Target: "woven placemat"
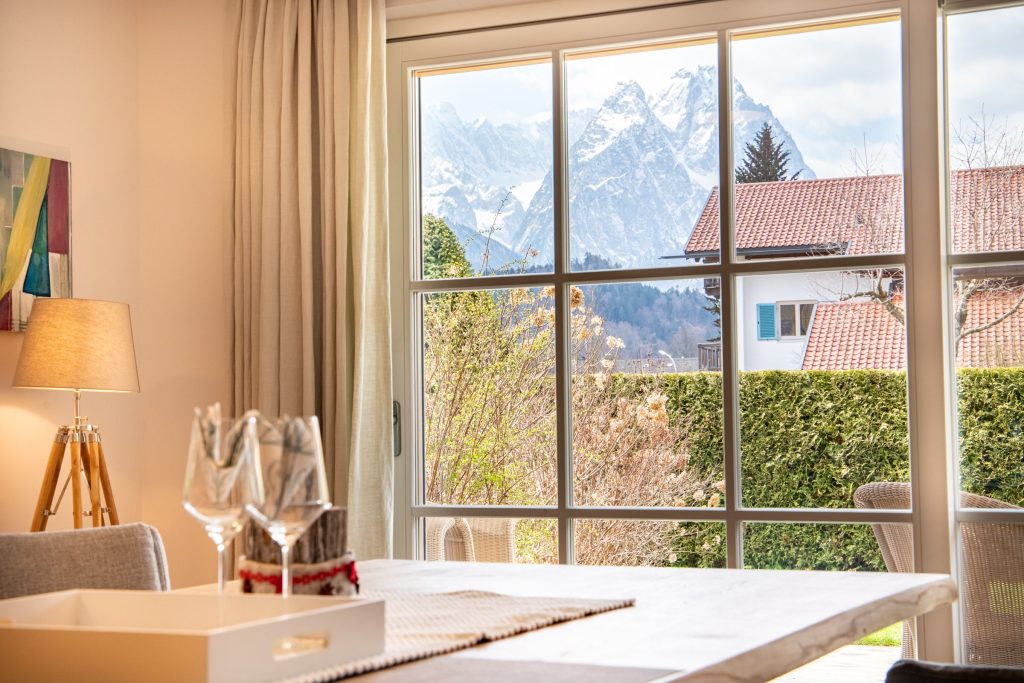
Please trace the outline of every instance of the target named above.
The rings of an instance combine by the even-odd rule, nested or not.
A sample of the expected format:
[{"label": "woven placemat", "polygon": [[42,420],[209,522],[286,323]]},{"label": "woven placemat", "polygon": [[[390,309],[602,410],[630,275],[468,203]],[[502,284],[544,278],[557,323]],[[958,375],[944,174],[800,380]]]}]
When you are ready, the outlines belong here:
[{"label": "woven placemat", "polygon": [[287,679],[287,683],[326,683],[420,659],[448,653],[555,624],[633,605],[634,599],[614,600],[512,596],[478,591],[433,594],[365,591],[363,597],[384,599],[386,604],[386,648],[383,654]]}]

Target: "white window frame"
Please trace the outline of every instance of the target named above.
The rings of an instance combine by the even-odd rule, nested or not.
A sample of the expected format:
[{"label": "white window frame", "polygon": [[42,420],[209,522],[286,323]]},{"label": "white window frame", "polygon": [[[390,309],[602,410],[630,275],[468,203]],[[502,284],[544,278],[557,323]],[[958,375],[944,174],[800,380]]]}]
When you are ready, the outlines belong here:
[{"label": "white window frame", "polygon": [[[560,562],[571,562],[570,529],[575,519],[640,519],[725,522],[729,567],[738,567],[744,522],[913,523],[916,571],[954,573],[954,468],[952,456],[952,367],[946,332],[951,324],[944,296],[914,296],[913,292],[944,292],[948,281],[943,196],[945,161],[940,103],[942,99],[940,11],[933,0],[897,0],[858,2],[847,0],[724,0],[578,19],[396,41],[388,44],[388,110],[392,288],[395,395],[403,407],[402,442],[406,446],[396,466],[395,555],[414,558],[422,544],[419,519],[437,516],[548,518],[557,519]],[[412,72],[418,68],[536,56],[551,57],[554,101],[561,101],[563,56],[572,49],[713,33],[719,37],[720,159],[732,159],[729,34],[736,29],[897,10],[902,16],[903,124],[906,254],[887,256],[844,256],[748,261],[737,258],[732,237],[733,169],[720,165],[722,264],[602,272],[569,273],[567,267],[566,144],[561,132],[565,111],[553,110],[555,150],[555,274],[503,277],[502,285],[555,284],[556,322],[565,341],[567,284],[721,276],[726,507],[717,509],[588,508],[571,505],[570,420],[565,399],[569,380],[564,344],[557,344],[559,494],[556,506],[526,507],[426,506],[422,500],[419,443],[412,416],[422,415],[417,364],[421,340],[416,302],[419,292],[494,287],[494,278],[419,281],[417,134]],[[906,268],[910,470],[913,507],[911,511],[743,508],[740,497],[739,454],[736,277],[752,274],[880,267]],[[952,608],[940,608],[918,619],[919,657],[951,662],[956,648]]]},{"label": "white window frame", "polygon": [[[954,436],[959,433],[955,394],[950,399],[953,407],[950,411],[947,425],[951,435],[949,439],[951,452],[950,463],[951,478],[954,484],[951,488],[948,505],[954,512],[953,530],[959,530],[961,524],[983,523],[1024,524],[1024,510],[1004,509],[982,509],[962,508],[959,504],[959,465],[961,456],[958,439]],[[948,300],[951,296],[955,270],[959,268],[1014,265],[1019,266],[1024,265],[1024,250],[971,253],[955,253],[952,246],[953,235],[948,231],[945,244],[945,269],[943,273]],[[947,19],[958,14],[989,11],[1008,7],[1024,5],[1024,0],[943,0],[944,11],[941,17],[942,64],[943,92],[945,96],[948,65],[945,43],[947,32]],[[947,344],[947,366],[950,377],[949,383],[955,392],[956,349],[953,344]],[[955,533],[953,542],[954,556],[954,568],[959,571],[959,533]],[[955,338],[955,326],[951,316],[947,315],[947,339]],[[949,126],[944,126],[942,131],[947,155],[943,160],[948,166]],[[963,630],[963,610],[956,610],[957,619],[954,626],[957,631]],[[948,98],[943,97],[942,104],[943,121],[948,120]],[[950,222],[949,214],[952,210],[951,202],[947,202],[945,220]],[[944,183],[948,186],[948,177],[943,177]]]}]

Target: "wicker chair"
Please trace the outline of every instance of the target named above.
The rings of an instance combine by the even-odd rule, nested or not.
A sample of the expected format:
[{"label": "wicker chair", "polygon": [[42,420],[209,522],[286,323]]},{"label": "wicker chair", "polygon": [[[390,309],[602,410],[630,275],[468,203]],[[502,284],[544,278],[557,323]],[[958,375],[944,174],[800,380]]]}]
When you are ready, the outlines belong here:
[{"label": "wicker chair", "polygon": [[[977,523],[960,525],[962,579],[960,600],[964,617],[965,663],[1024,666],[1024,578],[1024,525]],[[872,524],[874,533],[889,572],[913,572],[913,543],[911,525],[902,523]],[[910,509],[910,484],[878,482],[860,486],[853,495],[857,508]],[[1020,509],[1014,505],[979,495],[960,492],[960,505],[965,508]],[[917,649],[913,620],[904,621],[902,657],[915,658]]]},{"label": "wicker chair", "polygon": [[430,517],[426,519],[426,560],[431,561],[447,560],[462,561],[475,561],[475,554],[472,533],[465,519],[457,518]]},{"label": "wicker chair", "polygon": [[514,535],[515,520],[483,518],[426,518],[426,560],[438,560],[515,563]]}]

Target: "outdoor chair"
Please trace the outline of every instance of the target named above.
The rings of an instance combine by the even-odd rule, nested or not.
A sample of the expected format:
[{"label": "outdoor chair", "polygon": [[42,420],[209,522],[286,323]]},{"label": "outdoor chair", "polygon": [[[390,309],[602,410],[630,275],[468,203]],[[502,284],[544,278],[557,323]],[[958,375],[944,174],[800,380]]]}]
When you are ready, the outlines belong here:
[{"label": "outdoor chair", "polygon": [[[968,523],[960,525],[961,563],[962,575],[960,599],[964,625],[964,663],[1016,666],[1024,666],[1024,586],[1024,525],[1010,524]],[[888,570],[894,572],[913,572],[913,545],[911,525],[902,523],[884,523],[871,525]],[[906,483],[877,482],[863,485],[855,491],[854,501],[857,508],[910,509],[910,485]],[[976,494],[960,492],[960,505],[965,508],[1020,509],[1014,505]],[[916,658],[917,648],[913,619],[903,624],[902,657]]]},{"label": "outdoor chair", "polygon": [[438,560],[515,563],[514,535],[515,520],[492,518],[426,518],[426,555],[428,560]]},{"label": "outdoor chair", "polygon": [[67,531],[0,534],[0,599],[78,588],[144,590],[170,590],[170,584],[163,544],[157,529],[145,524],[133,524]]},{"label": "outdoor chair", "polygon": [[430,561],[446,560],[451,561],[475,561],[475,556],[472,534],[468,524],[464,518],[440,517],[426,518],[426,559]]}]

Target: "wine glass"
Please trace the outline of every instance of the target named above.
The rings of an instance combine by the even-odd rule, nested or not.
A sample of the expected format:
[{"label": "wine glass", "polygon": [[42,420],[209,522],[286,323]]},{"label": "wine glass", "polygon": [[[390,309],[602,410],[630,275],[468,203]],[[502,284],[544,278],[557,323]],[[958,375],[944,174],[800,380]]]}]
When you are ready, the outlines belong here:
[{"label": "wine glass", "polygon": [[282,558],[281,591],[285,599],[291,595],[291,583],[289,557],[292,546],[313,522],[331,506],[324,463],[321,436],[317,417],[292,417],[284,416],[272,421],[261,416],[258,420],[257,431],[258,447],[255,452],[256,470],[261,479],[260,497],[249,502],[247,508],[252,519],[264,528],[281,549]]},{"label": "wine glass", "polygon": [[182,504],[186,511],[202,524],[207,534],[216,545],[218,553],[218,592],[223,594],[225,583],[225,551],[228,544],[243,528],[247,503],[259,496],[257,475],[254,459],[256,444],[256,416],[248,414],[239,419],[221,418],[219,404],[210,407],[204,416],[196,407],[192,427]]}]

